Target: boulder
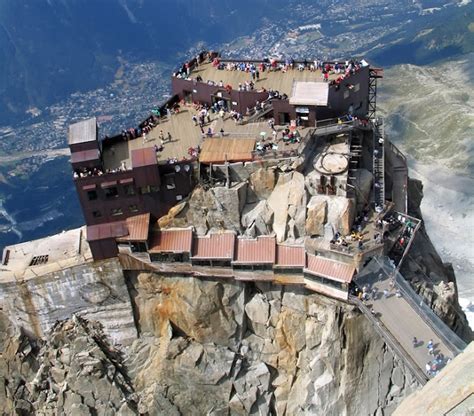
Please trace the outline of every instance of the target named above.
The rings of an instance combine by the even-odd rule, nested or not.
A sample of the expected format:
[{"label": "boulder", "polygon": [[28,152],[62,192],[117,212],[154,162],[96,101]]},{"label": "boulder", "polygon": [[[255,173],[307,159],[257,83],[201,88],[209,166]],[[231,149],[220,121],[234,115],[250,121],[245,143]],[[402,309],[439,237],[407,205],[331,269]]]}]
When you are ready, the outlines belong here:
[{"label": "boulder", "polygon": [[306,209],[306,193],[304,183],[304,177],[299,171],[280,174],[276,185],[268,200],[268,204],[275,214],[274,216],[273,229],[276,234],[277,241],[280,242],[286,241],[288,229],[288,222],[291,218],[295,221],[293,224],[294,229],[292,233],[294,238],[304,235],[304,220]]},{"label": "boulder", "polygon": [[327,213],[328,205],[326,200],[322,200],[316,197],[312,197],[309,202],[307,206],[307,213],[305,227],[306,234],[312,236],[320,236],[324,235],[324,225],[327,220]]},{"label": "boulder", "polygon": [[260,324],[265,324],[268,322],[269,314],[269,304],[261,293],[256,293],[251,299],[245,306],[245,311],[249,319],[253,322]]},{"label": "boulder", "polygon": [[345,235],[350,233],[355,213],[355,201],[341,196],[315,195],[311,199],[308,205],[308,211],[306,219],[307,228],[306,232],[311,235],[313,234],[308,231],[317,231],[316,235],[322,235],[326,233],[323,226],[329,226],[332,230],[340,232]]},{"label": "boulder", "polygon": [[269,235],[272,231],[271,227],[273,218],[273,211],[264,199],[256,204],[250,204],[245,206],[242,213],[241,222],[242,226],[246,229],[245,234],[254,237],[258,235]]},{"label": "boulder", "polygon": [[256,200],[267,199],[270,195],[275,187],[276,177],[275,169],[271,168],[260,168],[252,173],[249,178],[248,198],[247,203],[256,202]]}]

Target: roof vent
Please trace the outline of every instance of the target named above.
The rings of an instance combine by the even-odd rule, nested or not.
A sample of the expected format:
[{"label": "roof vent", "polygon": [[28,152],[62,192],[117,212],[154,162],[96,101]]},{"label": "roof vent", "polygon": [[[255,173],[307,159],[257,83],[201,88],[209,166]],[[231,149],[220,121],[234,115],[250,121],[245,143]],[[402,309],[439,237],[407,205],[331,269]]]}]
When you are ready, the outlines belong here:
[{"label": "roof vent", "polygon": [[31,261],[29,265],[30,266],[34,266],[48,263],[49,255],[41,255],[39,256],[34,256]]}]

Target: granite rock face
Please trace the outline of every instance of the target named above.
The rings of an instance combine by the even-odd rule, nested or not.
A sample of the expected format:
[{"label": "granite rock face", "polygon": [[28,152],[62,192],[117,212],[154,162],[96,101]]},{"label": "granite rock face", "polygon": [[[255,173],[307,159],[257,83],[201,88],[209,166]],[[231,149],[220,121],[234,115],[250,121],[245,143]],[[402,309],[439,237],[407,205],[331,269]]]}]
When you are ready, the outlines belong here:
[{"label": "granite rock face", "polygon": [[137,414],[137,397],[134,393],[134,388],[122,364],[122,354],[109,343],[107,338],[99,324],[92,324],[77,316],[70,320],[64,321],[54,326],[47,341],[35,341],[18,332],[12,335],[5,344],[0,362],[0,393],[2,414],[30,415],[34,414],[49,415],[118,415],[127,416]]},{"label": "granite rock face", "polygon": [[[368,321],[350,306],[303,290],[267,284],[219,283],[215,281],[165,277],[154,274],[129,272],[127,279],[135,294],[135,306],[138,311],[141,336],[129,350],[126,364],[140,397],[139,409],[150,411],[158,397],[167,405],[172,404],[181,414],[231,414],[235,415],[262,414],[290,415],[299,414],[374,414],[383,410],[389,415],[397,403],[417,386],[416,382],[400,362],[389,352]],[[222,305],[215,301],[222,297]],[[204,299],[210,306],[203,306]]]},{"label": "granite rock face", "polygon": [[[456,279],[452,265],[443,262],[432,243],[423,224],[416,236],[409,255],[401,270],[402,274],[437,315],[467,343],[474,339],[474,334],[469,325],[466,317],[458,301]],[[408,210],[411,215],[422,218],[420,207],[421,200],[423,196],[423,186],[421,181],[410,179],[408,185]]]},{"label": "granite rock face", "polygon": [[37,276],[33,278],[4,281],[0,282],[0,297],[2,301],[2,309],[14,325],[22,328],[29,334],[36,337],[44,337],[56,322],[62,320],[70,318],[73,314],[78,314],[87,319],[101,321],[105,331],[114,343],[129,344],[136,338],[137,334],[133,318],[132,306],[119,261],[115,259],[86,263]]}]

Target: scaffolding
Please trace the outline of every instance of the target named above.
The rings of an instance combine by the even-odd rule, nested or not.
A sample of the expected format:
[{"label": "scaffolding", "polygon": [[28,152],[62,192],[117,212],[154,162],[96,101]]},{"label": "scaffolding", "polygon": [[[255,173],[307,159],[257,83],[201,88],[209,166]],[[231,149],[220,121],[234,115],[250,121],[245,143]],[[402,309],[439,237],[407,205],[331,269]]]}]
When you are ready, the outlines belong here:
[{"label": "scaffolding", "polygon": [[377,80],[383,77],[383,69],[379,68],[374,68],[370,67],[369,70],[369,91],[368,114],[368,119],[371,120],[375,119],[376,115],[376,107],[377,85]]}]

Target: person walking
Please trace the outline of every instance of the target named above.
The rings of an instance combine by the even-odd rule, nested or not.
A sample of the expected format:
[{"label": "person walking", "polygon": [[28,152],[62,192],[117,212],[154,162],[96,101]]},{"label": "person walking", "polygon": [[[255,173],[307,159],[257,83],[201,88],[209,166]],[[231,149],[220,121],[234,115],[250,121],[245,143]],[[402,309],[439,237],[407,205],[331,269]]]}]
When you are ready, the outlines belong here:
[{"label": "person walking", "polygon": [[414,336],[412,342],[413,342],[413,346],[415,349],[418,345],[418,341],[416,337],[417,336]]}]

